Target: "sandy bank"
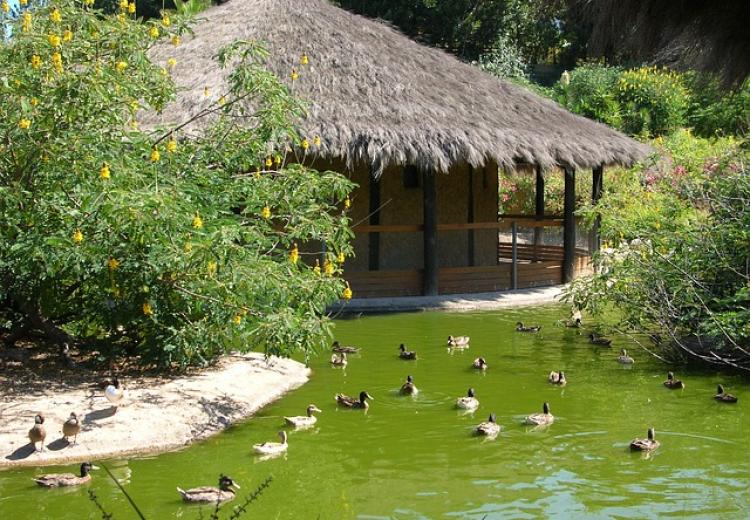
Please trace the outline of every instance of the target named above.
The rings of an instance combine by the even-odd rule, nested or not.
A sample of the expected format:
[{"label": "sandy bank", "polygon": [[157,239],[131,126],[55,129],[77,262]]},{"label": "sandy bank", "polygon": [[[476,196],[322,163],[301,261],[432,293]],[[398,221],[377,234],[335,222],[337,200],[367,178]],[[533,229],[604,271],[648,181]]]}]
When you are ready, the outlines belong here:
[{"label": "sandy bank", "polygon": [[[226,357],[215,367],[195,374],[166,380],[145,378],[135,381],[123,381],[127,392],[125,400],[115,413],[101,390],[88,385],[55,386],[54,391],[34,390],[23,394],[18,387],[0,388],[0,469],[18,466],[36,466],[168,451],[210,436],[247,417],[285,393],[302,385],[308,380],[311,371],[293,360],[273,358],[266,364],[262,353]],[[44,452],[34,452],[28,440],[28,431],[33,425],[33,416],[40,411],[44,413],[47,434]],[[76,445],[68,446],[62,439],[61,427],[71,412],[76,412],[82,420],[82,429]]]}]

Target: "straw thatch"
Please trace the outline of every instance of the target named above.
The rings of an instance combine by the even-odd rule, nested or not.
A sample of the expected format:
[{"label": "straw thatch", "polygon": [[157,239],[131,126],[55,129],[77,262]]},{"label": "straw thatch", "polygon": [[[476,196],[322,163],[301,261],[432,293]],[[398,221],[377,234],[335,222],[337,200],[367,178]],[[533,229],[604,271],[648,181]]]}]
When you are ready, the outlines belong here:
[{"label": "straw thatch", "polygon": [[[226,90],[223,73],[213,59],[219,49],[237,39],[255,39],[265,41],[271,53],[268,67],[291,84],[290,73],[293,67],[300,71],[293,90],[309,102],[309,115],[298,124],[302,135],[322,137],[319,153],[324,158],[344,158],[348,164],[369,163],[378,174],[387,164],[413,164],[443,172],[462,160],[479,167],[491,160],[508,169],[519,163],[580,168],[614,164],[630,165],[648,153],[648,148],[604,125],[572,114],[554,103],[517,86],[491,76],[442,51],[420,45],[387,25],[348,12],[321,0],[233,0],[202,13],[194,34],[177,49],[167,44],[155,48],[151,56],[161,64],[171,57],[178,61],[172,75],[181,91],[176,102],[148,124],[183,122]],[[302,54],[309,56],[309,65],[302,66],[298,63]],[[204,95],[207,86],[214,97]]]}]

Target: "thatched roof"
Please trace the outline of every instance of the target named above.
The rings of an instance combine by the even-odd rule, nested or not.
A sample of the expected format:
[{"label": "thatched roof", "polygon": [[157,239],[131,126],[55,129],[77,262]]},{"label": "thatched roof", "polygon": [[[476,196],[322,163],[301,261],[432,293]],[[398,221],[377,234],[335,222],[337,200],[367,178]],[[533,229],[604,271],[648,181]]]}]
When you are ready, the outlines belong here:
[{"label": "thatched roof", "polygon": [[[202,12],[193,37],[186,37],[177,49],[167,44],[154,48],[152,58],[164,64],[171,56],[178,61],[172,74],[180,90],[177,102],[169,106],[155,123],[182,123],[210,102],[203,92],[206,87],[218,95],[227,88],[214,57],[219,49],[237,39],[255,39],[265,41],[271,53],[268,66],[288,83],[293,66],[300,71],[294,90],[309,102],[309,115],[298,125],[303,136],[321,136],[320,156],[371,164],[377,173],[390,164],[413,164],[446,172],[452,164],[465,161],[479,167],[491,160],[508,169],[519,163],[538,164],[545,168],[557,166],[587,167],[616,164],[631,165],[649,152],[648,148],[604,125],[572,114],[553,102],[490,75],[442,51],[416,43],[389,26],[345,11],[322,0],[233,0]],[[302,54],[309,56],[309,65],[302,67],[298,64]]]}]

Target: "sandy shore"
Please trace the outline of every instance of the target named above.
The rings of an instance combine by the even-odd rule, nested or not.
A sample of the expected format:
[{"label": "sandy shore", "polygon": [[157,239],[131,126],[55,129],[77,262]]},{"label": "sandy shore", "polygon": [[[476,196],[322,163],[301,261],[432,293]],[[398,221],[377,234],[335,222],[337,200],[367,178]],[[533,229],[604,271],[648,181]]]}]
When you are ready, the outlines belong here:
[{"label": "sandy shore", "polygon": [[[210,436],[247,417],[285,393],[302,385],[308,380],[311,371],[293,360],[272,358],[268,364],[261,353],[226,357],[215,367],[195,374],[168,380],[144,378],[134,382],[123,381],[126,391],[125,400],[115,412],[101,390],[89,385],[55,387],[53,391],[36,390],[20,395],[17,388],[0,388],[0,469],[21,466],[38,466],[169,451]],[[33,425],[33,416],[40,411],[44,413],[47,434],[44,452],[34,452],[28,440],[28,431]],[[72,411],[82,419],[82,429],[76,445],[69,445],[62,439],[61,426]]]}]

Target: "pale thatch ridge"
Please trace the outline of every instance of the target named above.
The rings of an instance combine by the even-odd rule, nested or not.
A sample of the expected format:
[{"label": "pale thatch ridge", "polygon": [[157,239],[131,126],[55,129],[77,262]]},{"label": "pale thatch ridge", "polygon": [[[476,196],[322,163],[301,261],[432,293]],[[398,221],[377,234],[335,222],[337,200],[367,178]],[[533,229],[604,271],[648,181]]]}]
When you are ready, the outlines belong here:
[{"label": "pale thatch ridge", "polygon": [[[579,168],[616,164],[630,165],[644,157],[650,149],[605,125],[574,115],[552,102],[510,83],[498,79],[442,51],[420,45],[387,25],[350,13],[321,0],[233,0],[203,12],[192,36],[176,48],[166,44],[155,47],[151,56],[160,64],[171,58],[178,60],[172,74],[180,90],[177,101],[166,108],[158,120],[147,120],[148,125],[182,123],[226,90],[226,82],[214,58],[220,48],[237,39],[265,40],[271,53],[268,66],[288,83],[293,66],[300,71],[293,90],[309,102],[309,115],[298,125],[303,136],[321,136],[322,143],[317,153],[324,158],[344,158],[349,165],[362,162],[371,165],[376,174],[390,164],[413,164],[443,172],[464,160],[477,168],[492,160],[508,169],[521,162],[547,167],[564,166]],[[309,56],[309,65],[302,66],[298,63],[302,54]]]}]

